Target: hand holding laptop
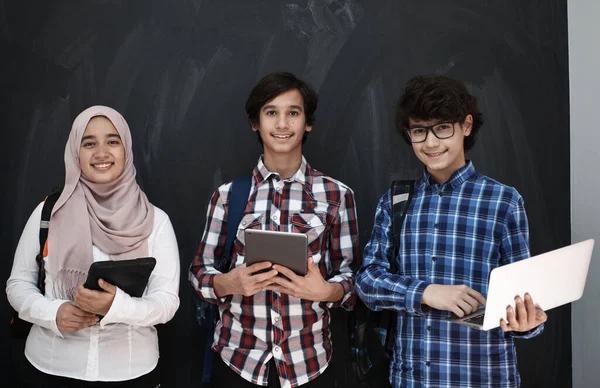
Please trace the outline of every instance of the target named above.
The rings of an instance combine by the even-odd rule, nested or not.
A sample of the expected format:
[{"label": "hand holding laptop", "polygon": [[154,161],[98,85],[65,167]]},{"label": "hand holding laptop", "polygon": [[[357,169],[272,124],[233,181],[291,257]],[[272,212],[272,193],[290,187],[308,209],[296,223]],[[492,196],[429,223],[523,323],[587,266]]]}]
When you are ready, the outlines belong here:
[{"label": "hand holding laptop", "polygon": [[446,318],[451,322],[480,330],[488,330],[500,327],[506,331],[526,331],[538,326],[547,320],[546,311],[578,300],[583,294],[594,245],[594,239],[589,239],[495,268],[491,271],[489,279],[486,306],[473,313],[462,317],[454,316]]},{"label": "hand holding laptop", "polygon": [[535,305],[531,296],[526,292],[524,299],[519,296],[515,297],[515,306],[514,310],[511,305],[507,307],[507,320],[501,319],[500,324],[501,329],[505,332],[511,331],[518,332],[525,332],[534,329],[547,320],[547,314],[539,306]]},{"label": "hand holding laptop", "polygon": [[[476,312],[481,306],[485,306],[486,301],[482,294],[471,288],[465,285],[440,285],[432,284],[427,286],[423,294],[422,303],[439,310],[448,311],[459,317],[463,317]],[[506,306],[506,312],[507,320],[501,319],[500,326],[503,331],[525,332],[533,329],[543,323],[547,320],[547,315],[540,307],[535,305],[531,296],[526,292],[524,299],[519,296],[515,297],[515,309],[511,306]]]}]

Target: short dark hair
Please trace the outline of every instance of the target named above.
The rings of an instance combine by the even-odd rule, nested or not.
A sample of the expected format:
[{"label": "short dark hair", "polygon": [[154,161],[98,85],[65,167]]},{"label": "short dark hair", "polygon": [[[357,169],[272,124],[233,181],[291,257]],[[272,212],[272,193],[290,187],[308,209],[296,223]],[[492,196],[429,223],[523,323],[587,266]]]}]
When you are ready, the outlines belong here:
[{"label": "short dark hair", "polygon": [[[315,120],[315,112],[317,108],[318,98],[316,91],[307,83],[288,72],[273,72],[262,78],[251,91],[245,105],[245,109],[251,126],[259,125],[259,113],[261,108],[281,94],[294,89],[298,90],[302,96],[304,104],[305,121],[307,126],[312,126]],[[257,132],[259,143],[263,144],[260,134]],[[304,143],[309,132],[305,132],[303,139]]]},{"label": "short dark hair", "polygon": [[409,124],[409,118],[423,120],[438,119],[456,121],[463,124],[467,115],[472,115],[473,123],[470,135],[464,138],[464,148],[465,152],[471,149],[475,143],[476,136],[483,123],[483,117],[478,107],[476,98],[470,94],[463,82],[443,75],[435,75],[433,76],[418,76],[411,79],[407,82],[404,92],[397,105],[396,116],[396,123],[397,129],[402,135],[405,141],[410,145],[411,141],[405,129]]}]

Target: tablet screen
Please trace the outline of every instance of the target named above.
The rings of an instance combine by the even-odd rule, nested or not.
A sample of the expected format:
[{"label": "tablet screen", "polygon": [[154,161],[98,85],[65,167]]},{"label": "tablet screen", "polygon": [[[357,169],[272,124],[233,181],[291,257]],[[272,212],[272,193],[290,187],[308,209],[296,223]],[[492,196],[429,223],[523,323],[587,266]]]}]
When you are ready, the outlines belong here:
[{"label": "tablet screen", "polygon": [[290,269],[300,276],[305,276],[307,272],[308,249],[307,248],[308,240],[305,234],[299,233],[245,229],[245,236],[246,264],[249,265],[259,262],[267,261],[284,266]]}]

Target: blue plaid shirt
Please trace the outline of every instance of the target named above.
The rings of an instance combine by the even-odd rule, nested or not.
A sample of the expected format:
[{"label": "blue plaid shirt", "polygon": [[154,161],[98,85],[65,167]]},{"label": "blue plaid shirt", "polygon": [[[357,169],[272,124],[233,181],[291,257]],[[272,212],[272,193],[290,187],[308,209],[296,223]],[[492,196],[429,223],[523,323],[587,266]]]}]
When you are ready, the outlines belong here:
[{"label": "blue plaid shirt", "polygon": [[450,313],[429,308],[421,304],[422,293],[429,284],[456,285],[465,284],[486,296],[489,274],[493,268],[529,257],[528,236],[528,224],[522,198],[516,190],[476,172],[472,163],[465,166],[456,171],[444,185],[437,184],[427,172],[415,184],[415,192],[402,228],[399,253],[397,260],[399,274],[390,275],[388,256],[393,251],[392,208],[389,191],[382,196],[377,207],[372,235],[366,247],[362,266],[354,280],[358,294],[369,308],[376,311],[387,309],[397,311],[397,325],[393,361],[390,368],[390,379],[393,387],[518,387],[520,383],[513,337],[530,338],[543,332],[543,325],[527,333],[504,333],[500,328],[482,331],[444,321]]}]

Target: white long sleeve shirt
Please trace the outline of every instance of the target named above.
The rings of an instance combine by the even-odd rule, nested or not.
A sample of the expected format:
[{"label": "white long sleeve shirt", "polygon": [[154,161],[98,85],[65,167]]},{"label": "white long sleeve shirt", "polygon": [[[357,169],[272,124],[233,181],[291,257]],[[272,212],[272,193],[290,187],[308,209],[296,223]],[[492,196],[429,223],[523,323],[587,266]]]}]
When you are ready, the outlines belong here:
[{"label": "white long sleeve shirt", "polygon": [[[38,266],[35,259],[40,249],[38,238],[43,202],[34,210],[25,227],[16,250],[11,275],[7,282],[7,294],[9,302],[22,319],[34,323],[28,336],[25,349],[25,356],[40,371],[49,374],[89,381],[122,381],[136,378],[152,371],[157,366],[159,355],[157,332],[153,325],[167,322],[173,317],[179,306],[178,294],[180,275],[179,253],[176,239],[172,225],[166,213],[155,207],[153,230],[148,239],[149,256],[156,257],[156,265],[150,277],[147,288],[141,298],[132,297],[118,288],[111,308],[99,323],[89,328],[72,333],[60,333],[56,323],[56,316],[59,306],[68,300],[57,299],[53,294],[53,277],[46,271],[46,295],[42,295],[37,287]],[[109,256],[93,246],[93,261],[109,261]],[[45,260],[47,269],[53,252],[49,252]]]}]

